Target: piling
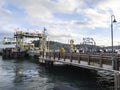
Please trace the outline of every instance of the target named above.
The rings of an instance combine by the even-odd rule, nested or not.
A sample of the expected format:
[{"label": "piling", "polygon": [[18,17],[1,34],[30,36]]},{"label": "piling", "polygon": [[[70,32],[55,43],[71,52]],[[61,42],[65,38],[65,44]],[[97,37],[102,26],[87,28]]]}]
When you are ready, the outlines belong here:
[{"label": "piling", "polygon": [[88,65],[90,65],[90,55],[88,54],[87,58],[88,56]]},{"label": "piling", "polygon": [[115,90],[120,90],[120,72],[116,71],[114,73],[114,86]]},{"label": "piling", "polygon": [[72,62],[72,53],[70,53],[70,62]]},{"label": "piling", "polygon": [[100,60],[99,61],[100,67],[102,67],[102,53],[100,56]]},{"label": "piling", "polygon": [[80,63],[80,54],[78,54],[78,63]]}]

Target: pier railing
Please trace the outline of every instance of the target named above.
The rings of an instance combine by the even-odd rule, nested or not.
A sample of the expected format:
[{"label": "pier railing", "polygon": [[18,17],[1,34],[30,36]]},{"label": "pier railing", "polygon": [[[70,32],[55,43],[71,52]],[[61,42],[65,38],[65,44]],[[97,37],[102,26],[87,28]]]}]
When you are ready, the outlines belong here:
[{"label": "pier railing", "polygon": [[[82,62],[86,62],[87,64],[88,65],[100,67],[101,67],[102,69],[103,65],[108,65],[112,67],[112,62],[111,58],[112,58],[110,54],[87,54],[73,53],[65,53],[55,52],[51,52],[43,53],[45,52],[40,52],[40,55],[45,58],[50,60],[54,60],[52,61],[57,60],[55,61],[60,60],[62,60],[72,62],[79,63],[80,64]],[[115,54],[114,57],[114,63],[115,65],[114,70],[119,70],[120,64],[120,55]]]}]

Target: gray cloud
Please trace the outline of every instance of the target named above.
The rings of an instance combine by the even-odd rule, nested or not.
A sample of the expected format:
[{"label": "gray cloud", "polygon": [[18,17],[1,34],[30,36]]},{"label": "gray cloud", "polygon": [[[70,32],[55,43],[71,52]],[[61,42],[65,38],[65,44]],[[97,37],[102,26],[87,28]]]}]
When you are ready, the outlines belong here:
[{"label": "gray cloud", "polygon": [[[27,26],[28,24],[28,27],[36,26],[45,27],[43,26],[48,26],[48,30],[50,29],[49,33],[52,38],[55,38],[62,41],[63,39],[63,42],[65,38],[74,38],[74,39],[82,36],[80,32],[80,34],[79,36],[78,30],[82,32],[83,30],[88,29],[92,30],[96,28],[106,28],[107,30],[109,29],[110,21],[110,17],[113,12],[116,16],[118,21],[120,20],[119,7],[120,9],[119,3],[120,1],[118,0],[76,0],[59,0],[56,2],[54,2],[50,0],[9,0],[0,0],[0,18],[1,16],[0,25],[0,34],[1,36],[10,35],[14,32],[14,28],[17,28],[23,26]],[[54,15],[54,13],[67,14],[67,15],[75,13],[76,13],[80,16],[85,16],[82,18],[80,17],[81,21],[79,20],[64,21],[64,19],[62,19]],[[8,4],[16,7],[19,8],[25,12],[26,16],[15,16],[10,10],[4,9],[3,8],[4,5],[8,5]],[[96,30],[99,34],[100,31],[96,29]],[[22,20],[17,20],[20,18]],[[24,28],[26,27],[21,27]]]}]

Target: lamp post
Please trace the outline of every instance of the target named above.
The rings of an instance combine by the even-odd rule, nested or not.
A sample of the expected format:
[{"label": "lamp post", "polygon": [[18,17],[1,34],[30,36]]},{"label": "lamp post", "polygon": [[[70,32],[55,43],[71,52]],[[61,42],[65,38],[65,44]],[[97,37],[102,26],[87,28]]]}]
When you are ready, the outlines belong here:
[{"label": "lamp post", "polygon": [[113,23],[117,22],[114,15],[112,15],[111,18],[111,41],[112,53],[112,59],[111,57],[112,61],[112,68],[114,69],[115,68],[114,59],[114,55],[113,42]]}]

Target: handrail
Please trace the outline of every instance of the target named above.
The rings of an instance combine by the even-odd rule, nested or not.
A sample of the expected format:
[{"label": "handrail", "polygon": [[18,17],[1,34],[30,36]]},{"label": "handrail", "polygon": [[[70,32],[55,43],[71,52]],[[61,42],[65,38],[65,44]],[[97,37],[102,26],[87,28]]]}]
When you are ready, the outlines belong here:
[{"label": "handrail", "polygon": [[[95,64],[99,64],[98,68],[99,67],[102,67],[104,65],[111,65],[112,67],[112,63],[111,56],[110,54],[88,54],[74,53],[67,53],[53,52],[46,52],[46,58],[50,58],[49,59],[53,58],[54,60],[57,59],[57,60],[64,59],[64,61],[69,60],[71,61],[69,62],[73,62],[73,59],[75,62],[75,60],[79,62],[77,63],[81,63],[81,61],[84,61],[88,63],[88,65],[93,65],[93,62]],[[114,55],[115,57],[115,65],[116,63],[115,67],[116,65],[115,70],[118,70],[120,66],[119,65],[120,59],[120,55]],[[40,51],[40,55],[43,55],[44,58],[44,55],[43,54],[45,53],[41,52]]]}]

